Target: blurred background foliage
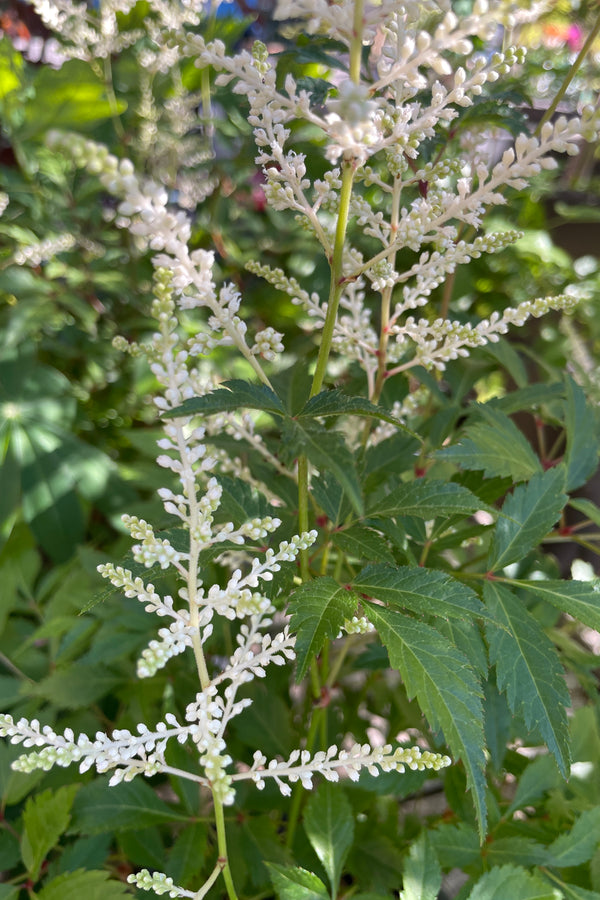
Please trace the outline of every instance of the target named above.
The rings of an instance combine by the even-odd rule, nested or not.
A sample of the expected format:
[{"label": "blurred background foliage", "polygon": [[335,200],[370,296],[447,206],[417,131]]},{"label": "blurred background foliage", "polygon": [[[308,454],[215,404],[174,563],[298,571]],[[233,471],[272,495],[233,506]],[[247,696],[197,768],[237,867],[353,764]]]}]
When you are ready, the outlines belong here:
[{"label": "blurred background foliage", "polygon": [[[152,378],[138,361],[112,348],[114,335],[140,341],[149,331],[152,265],[127,230],[115,227],[116,207],[97,182],[44,145],[50,128],[77,131],[132,159],[138,170],[165,184],[192,220],[194,246],[215,249],[219,279],[235,281],[242,293],[245,319],[285,332],[288,363],[311,355],[315,342],[297,306],[243,269],[251,258],[279,267],[324,296],[330,275],[305,229],[266,205],[252,137],[241,99],[183,58],[163,73],[141,66],[151,6],[142,0],[118,22],[122,32],[141,30],[141,38],[105,60],[62,59],[60,46],[24,2],[5,0],[0,15],[0,189],[9,200],[0,222],[0,710],[32,718],[43,710],[44,721],[86,733],[158,719],[197,689],[182,657],[149,681],[132,678],[135,660],[147,640],[145,616],[139,605],[105,592],[94,567],[108,557],[120,562],[130,548],[119,519],[124,512],[160,522],[164,514],[155,494],[165,475],[154,465],[156,432]],[[548,316],[449,366],[441,380],[422,372],[386,386],[385,404],[404,398],[422,381],[432,390],[423,414],[435,449],[455,425],[468,398],[487,399],[538,383],[548,387],[548,403],[539,398],[522,424],[533,440],[553,441],[562,424],[551,391],[567,369],[594,403],[600,403],[600,219],[598,147],[591,147],[542,176],[484,223],[489,231],[519,228],[525,236],[502,253],[472,261],[432,297],[432,308],[471,321],[574,283],[584,298],[570,317]],[[95,798],[99,781],[62,770],[23,776],[8,769],[19,749],[0,743],[0,786],[4,819],[0,842],[0,866],[14,878],[0,885],[0,900],[22,900],[39,881],[81,868],[109,868],[117,879],[138,866],[158,867],[185,885],[202,869],[210,838],[203,798],[174,776],[158,796],[143,783],[113,788],[114,806],[99,813]],[[391,788],[389,779],[364,777],[347,791],[360,832],[347,865],[351,876],[369,881],[374,894],[397,890],[407,851],[431,811],[442,824],[433,838],[442,867],[474,874],[507,861],[537,865],[542,844],[569,826],[577,813],[600,804],[600,779],[564,783],[547,756],[532,760],[504,748],[517,729],[498,694],[496,748],[489,790],[494,843],[481,851],[460,768],[447,770],[442,806],[418,806],[423,777],[413,772]],[[447,154],[474,128],[502,148],[513,133],[536,126],[594,26],[597,4],[556,2],[539,22],[498,40],[529,45],[528,60],[509,86],[502,79],[476,107],[465,111],[443,148],[431,142],[430,155]],[[341,64],[325,39],[300,37],[296,46],[272,18],[271,4],[227,3],[197,28],[222,40],[230,53],[259,37],[280,56],[280,68],[319,93],[324,76]],[[271,882],[261,858],[289,864],[272,811],[282,805],[278,795],[240,791],[240,816],[229,825],[234,868],[247,897],[269,896]],[[359,664],[368,676],[346,707],[348,730],[378,725],[370,710],[384,709],[391,734],[423,727],[418,709],[379,678],[385,659],[364,657]],[[288,675],[277,671],[269,708],[255,703],[231,746],[241,758],[260,736],[265,752],[286,754],[297,742],[298,722],[286,703]],[[560,639],[578,674],[581,703],[570,721],[578,760],[600,758],[596,690],[597,644],[568,642],[568,628]],[[31,866],[23,877],[20,825],[27,797],[50,788],[67,812],[42,873]],[[566,113],[598,95],[600,43],[597,37],[558,108]],[[600,855],[594,847],[581,865],[576,859],[561,888],[567,898],[600,897]],[[319,863],[302,833],[294,849],[295,862],[317,872]],[[212,361],[222,379],[240,375],[239,364],[220,351]],[[551,574],[565,568],[558,555],[549,552],[530,563]],[[505,802],[506,772],[520,784],[512,806]],[[295,147],[315,146],[315,134],[298,128]],[[319,174],[319,154],[308,156],[311,177]],[[71,796],[57,792],[74,781],[84,785]],[[375,822],[387,838],[369,840]],[[519,826],[509,813],[528,807]],[[335,704],[328,713],[336,732]]]}]

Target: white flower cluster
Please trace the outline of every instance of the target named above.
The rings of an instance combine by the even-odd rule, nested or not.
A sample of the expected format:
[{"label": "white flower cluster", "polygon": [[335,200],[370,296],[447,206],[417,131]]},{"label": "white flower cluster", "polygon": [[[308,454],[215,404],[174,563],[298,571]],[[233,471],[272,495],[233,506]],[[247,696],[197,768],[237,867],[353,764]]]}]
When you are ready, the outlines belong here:
[{"label": "white flower cluster", "polygon": [[416,320],[411,316],[399,327],[391,329],[397,336],[397,353],[402,356],[408,351],[408,341],[414,342],[416,352],[408,362],[389,370],[390,375],[417,365],[421,365],[429,369],[443,371],[448,361],[467,356],[471,348],[497,342],[500,336],[508,331],[510,325],[522,325],[531,317],[538,317],[552,310],[569,311],[579,302],[579,298],[572,294],[564,294],[553,297],[547,297],[521,303],[517,308],[506,308],[502,314],[495,312],[487,319],[482,320],[475,327],[452,320],[439,318],[431,323],[425,319]]},{"label": "white flower cluster", "polygon": [[193,898],[197,897],[197,893],[188,891],[175,885],[172,878],[163,873],[154,871],[152,874],[146,869],[142,869],[137,873],[133,873],[127,876],[128,883],[134,884],[139,888],[143,890],[151,890],[156,894],[160,896],[166,894],[171,898],[183,897],[184,898]]},{"label": "white flower cluster", "polygon": [[17,265],[27,265],[35,267],[61,253],[74,247],[76,243],[76,238],[72,235],[67,233],[55,237],[49,238],[39,242],[21,246],[13,255],[12,262]]},{"label": "white flower cluster", "polygon": [[415,747],[393,749],[390,744],[375,748],[366,743],[362,744],[355,743],[349,750],[340,750],[334,744],[325,751],[319,751],[313,756],[307,751],[294,750],[287,761],[272,760],[268,762],[266,757],[260,752],[255,752],[253,765],[249,773],[232,775],[232,780],[251,777],[259,789],[264,789],[266,778],[273,778],[284,796],[289,796],[291,792],[289,784],[299,782],[307,789],[311,789],[314,775],[318,772],[329,781],[338,782],[340,774],[356,782],[364,768],[373,776],[378,776],[380,772],[396,771],[403,773],[405,768],[421,771],[425,769],[439,770],[452,764],[449,757]]},{"label": "white flower cluster", "polygon": [[[218,82],[247,97],[268,201],[276,210],[291,210],[311,228],[331,261],[335,237],[333,224],[339,214],[343,167],[352,168],[355,185],[348,206],[358,228],[381,245],[370,259],[364,259],[347,242],[344,253],[341,311],[334,324],[333,348],[348,360],[357,360],[365,371],[370,395],[374,394],[376,381],[416,364],[437,368],[504,332],[505,326],[524,319],[525,309],[467,328],[405,316],[408,312],[428,303],[433,292],[460,266],[484,253],[497,253],[519,237],[519,233],[480,234],[468,241],[461,236],[466,228],[480,230],[488,208],[505,203],[506,188],[521,190],[533,175],[556,166],[555,153],[576,153],[582,140],[592,140],[599,132],[600,112],[586,108],[577,116],[546,123],[537,135],[520,135],[496,163],[484,162],[474,142],[472,152],[448,160],[441,157],[419,167],[418,159],[423,143],[447,132],[464,109],[473,105],[486,87],[522,64],[525,51],[515,47],[485,54],[474,50],[475,39],[489,41],[500,21],[512,25],[525,15],[517,3],[504,2],[488,6],[487,0],[477,0],[470,16],[460,19],[448,8],[440,16],[438,4],[404,3],[401,10],[391,0],[364,7],[357,27],[352,0],[332,4],[322,0],[278,3],[276,18],[294,17],[308,33],[327,34],[346,44],[351,52],[360,30],[361,44],[369,46],[369,64],[376,80],[361,80],[359,72],[332,79],[325,103],[316,101],[287,74],[280,90],[275,63],[261,43],[231,59],[220,42],[208,43],[195,34],[187,42],[197,50],[200,65],[211,65],[221,72]],[[329,304],[277,270],[252,262],[248,267],[304,307],[314,328],[323,327]],[[305,156],[288,147],[296,122],[320,129],[324,137],[324,155],[331,164],[338,163],[313,182],[309,176]],[[370,295],[379,293],[385,307],[400,284],[401,290],[379,336],[371,324]],[[396,254],[407,248],[419,254],[418,262],[398,272]],[[379,187],[377,200],[359,189],[360,184]],[[547,298],[547,308],[561,308],[562,298]],[[416,342],[417,354],[408,358],[405,351]],[[388,370],[383,372],[382,354],[387,354]]]}]

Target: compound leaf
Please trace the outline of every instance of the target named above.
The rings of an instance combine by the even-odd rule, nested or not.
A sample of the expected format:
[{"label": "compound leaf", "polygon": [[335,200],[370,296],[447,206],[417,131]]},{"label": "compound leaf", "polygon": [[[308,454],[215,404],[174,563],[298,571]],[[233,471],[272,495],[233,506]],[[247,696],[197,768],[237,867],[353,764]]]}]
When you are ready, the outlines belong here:
[{"label": "compound leaf", "polygon": [[583,812],[568,833],[560,835],[547,849],[548,857],[547,864],[561,868],[575,866],[589,861],[594,855],[600,842],[600,807],[596,806]]},{"label": "compound leaf", "polygon": [[541,463],[526,438],[509,417],[500,411],[487,406],[478,406],[479,411],[485,416],[486,422],[478,422],[465,428],[465,436],[455,445],[443,449],[435,455],[439,458],[456,463],[466,469],[475,470],[484,470],[488,477],[509,476],[515,481],[523,481],[542,471]]},{"label": "compound leaf", "polygon": [[505,900],[509,897],[521,900],[557,900],[557,894],[551,885],[536,874],[532,875],[520,866],[506,865],[494,868],[482,876],[468,896],[467,900]]},{"label": "compound leaf", "polygon": [[473,590],[457,581],[445,572],[418,567],[400,567],[382,564],[372,564],[365,567],[353,581],[353,586],[357,592],[369,595],[385,603],[391,608],[402,610],[407,609],[420,614],[469,619],[475,616],[487,616],[485,608]]},{"label": "compound leaf", "polygon": [[54,792],[47,790],[36,796],[28,798],[23,815],[23,833],[21,843],[21,854],[29,876],[35,882],[38,878],[41,865],[47,854],[56,844],[69,825],[71,808],[79,785],[68,785],[60,788]]},{"label": "compound leaf", "polygon": [[189,818],[175,811],[160,799],[155,793],[140,777],[130,782],[123,782],[108,789],[106,779],[102,778],[94,781],[81,788],[73,806],[73,821],[69,831],[91,834],[109,831],[123,831],[131,829],[141,829],[152,826],[174,822],[189,822]]},{"label": "compound leaf", "polygon": [[355,613],[358,603],[357,595],[341,586],[331,577],[326,576],[304,583],[295,591],[289,605],[289,611],[291,615],[290,626],[291,630],[297,633],[295,649],[297,662],[297,683],[302,680],[312,659],[319,653],[327,639],[336,639],[346,618],[351,618]]},{"label": "compound leaf", "polygon": [[459,484],[439,480],[425,481],[420,480],[398,486],[385,497],[377,500],[368,510],[369,514],[380,516],[414,516],[427,520],[440,516],[457,514],[470,515],[479,510],[487,508],[485,504],[468,489]]},{"label": "compound leaf", "polygon": [[329,879],[332,895],[337,897],[343,866],[354,839],[354,822],[350,804],[339,785],[325,782],[319,786],[318,791],[311,795],[305,810],[303,822],[306,834]]},{"label": "compound leaf", "polygon": [[600,579],[597,578],[591,581],[563,581],[559,580],[537,581],[517,581],[518,586],[534,594],[539,598],[552,604],[564,613],[571,615],[582,623],[596,630],[600,630]]},{"label": "compound leaf", "polygon": [[437,900],[442,880],[442,875],[436,854],[425,830],[417,841],[413,842],[410,852],[405,864],[403,875],[403,889],[400,894],[400,900]]},{"label": "compound leaf", "polygon": [[482,837],[485,832],[486,814],[485,798],[483,717],[480,684],[466,657],[444,637],[430,626],[395,611],[365,602],[366,615],[376,628],[389,654],[391,665],[401,673],[409,699],[415,696],[433,731],[441,730],[453,754],[461,758],[465,766],[468,784],[472,791]]},{"label": "compound leaf", "polygon": [[566,709],[570,702],[563,671],[556,650],[539,625],[513,593],[507,587],[491,582],[484,585],[484,597],[489,610],[495,618],[497,625],[485,622],[491,662],[496,666],[497,683],[499,691],[505,691],[511,711],[522,715],[528,728],[538,730],[556,759],[563,774],[567,771],[570,758]]},{"label": "compound leaf", "polygon": [[497,523],[488,561],[488,568],[495,571],[524,558],[530,550],[539,544],[557,521],[568,498],[563,492],[565,471],[562,465],[535,476],[526,484],[518,486],[503,504],[502,514]]},{"label": "compound leaf", "polygon": [[200,414],[206,415],[243,409],[253,409],[260,410],[279,416],[285,416],[285,409],[279,397],[268,386],[261,384],[256,384],[239,379],[235,379],[223,383],[221,387],[203,396],[189,398],[181,405],[165,413],[164,417],[170,418]]},{"label": "compound leaf", "polygon": [[598,436],[598,418],[596,408],[587,402],[583,389],[571,378],[567,376],[565,380],[566,386],[565,418],[566,436],[566,450],[564,459],[567,471],[566,480],[566,490],[572,491],[586,483],[598,466],[598,457],[600,444]]},{"label": "compound leaf", "polygon": [[83,897],[87,900],[119,900],[130,896],[128,886],[122,882],[110,880],[110,872],[95,870],[86,871],[82,869],[72,872],[64,873],[51,880],[36,895],[39,900],[79,900]]},{"label": "compound leaf", "polygon": [[323,882],[314,874],[302,868],[296,867],[289,867],[267,862],[266,865],[270,875],[273,886],[280,900],[329,900],[329,894]]}]

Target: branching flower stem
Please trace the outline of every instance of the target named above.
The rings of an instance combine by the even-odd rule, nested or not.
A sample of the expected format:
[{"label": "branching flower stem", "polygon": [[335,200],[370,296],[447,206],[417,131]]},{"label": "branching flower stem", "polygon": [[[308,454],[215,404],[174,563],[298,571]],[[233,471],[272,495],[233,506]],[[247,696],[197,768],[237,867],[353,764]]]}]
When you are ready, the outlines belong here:
[{"label": "branching flower stem", "polygon": [[[330,287],[326,318],[322,333],[317,362],[310,393],[311,397],[319,393],[324,381],[331,349],[339,304],[343,290],[343,257],[356,164],[352,159],[343,161],[342,170],[342,181],[331,266]],[[354,5],[353,38],[350,48],[350,78],[357,85],[360,81],[360,73],[362,46],[364,0],[356,0]],[[298,516],[300,531],[308,530],[308,461],[303,455],[298,462],[298,487],[299,491]],[[308,551],[302,550],[300,556],[300,570],[303,581],[309,578]]]}]

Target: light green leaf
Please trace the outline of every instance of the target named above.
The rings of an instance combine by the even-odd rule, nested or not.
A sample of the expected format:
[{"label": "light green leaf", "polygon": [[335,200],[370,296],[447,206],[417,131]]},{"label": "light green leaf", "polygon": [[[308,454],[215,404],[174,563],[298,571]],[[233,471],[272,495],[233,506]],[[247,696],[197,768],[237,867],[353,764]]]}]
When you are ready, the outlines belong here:
[{"label": "light green leaf", "polygon": [[424,830],[417,841],[413,842],[408,858],[406,859],[403,876],[403,888],[400,894],[400,900],[437,900],[442,880],[442,873],[435,852],[426,832]]},{"label": "light green leaf", "polygon": [[548,858],[548,864],[560,868],[576,866],[589,861],[594,855],[600,843],[600,807],[597,806],[582,813],[568,833],[562,834],[547,848]]},{"label": "light green leaf", "polygon": [[23,814],[23,830],[21,842],[21,854],[29,876],[35,882],[39,875],[41,865],[49,851],[57,844],[60,837],[66,830],[70,821],[70,810],[80,785],[68,785],[58,789],[53,793],[50,789],[28,799]]},{"label": "light green leaf", "polygon": [[493,869],[482,876],[468,896],[467,900],[506,900],[510,898],[521,900],[560,900],[560,893],[550,886],[547,882],[537,875],[532,875],[523,868],[517,866],[507,865]]},{"label": "light green leaf", "polygon": [[368,514],[380,516],[414,516],[427,520],[446,515],[470,515],[479,510],[486,509],[487,505],[463,486],[455,483],[438,480],[427,481],[420,480],[401,485],[393,490],[384,498],[380,498],[369,507]]},{"label": "light green leaf", "polygon": [[572,491],[586,483],[598,466],[598,458],[600,443],[598,437],[598,416],[596,407],[587,402],[583,389],[570,377],[566,376],[565,426],[567,435],[564,461],[567,469],[566,482],[566,491]]},{"label": "light green leaf", "polygon": [[366,614],[377,629],[383,643],[388,650],[391,665],[401,673],[409,699],[416,697],[433,731],[440,729],[453,754],[462,759],[466,769],[468,785],[471,789],[482,836],[485,832],[486,814],[485,798],[483,718],[480,683],[464,655],[434,629],[426,624],[412,619],[394,610],[390,610],[365,602]]},{"label": "light green leaf", "polygon": [[593,629],[600,630],[600,578],[589,582],[552,580],[544,581],[518,581],[514,582],[517,586],[530,592],[542,600],[549,602],[563,612],[572,616]]},{"label": "light green leaf", "polygon": [[556,759],[562,773],[566,776],[570,759],[566,707],[570,705],[570,697],[565,683],[563,670],[556,650],[541,628],[519,600],[508,588],[494,582],[486,582],[484,586],[484,598],[490,612],[499,624],[485,623],[491,663],[496,666],[497,684],[500,691],[506,692],[509,705],[513,713],[521,714],[528,728],[538,730]]},{"label": "light green leaf", "polygon": [[466,469],[483,470],[488,477],[509,476],[515,481],[523,481],[542,471],[541,463],[526,438],[509,417],[497,409],[483,405],[476,407],[487,421],[469,425],[465,430],[464,437],[457,444],[438,451],[437,458],[457,463]]},{"label": "light green leaf", "polygon": [[279,416],[285,416],[285,409],[279,397],[268,387],[262,384],[256,384],[239,379],[235,379],[223,383],[220,388],[200,397],[189,398],[182,404],[164,414],[165,419],[199,414],[204,415],[211,415],[216,413],[246,409],[255,409]]},{"label": "light green leaf", "polygon": [[91,900],[119,900],[130,896],[128,886],[120,881],[110,880],[110,872],[95,870],[88,871],[82,870],[62,874],[48,882],[36,895],[39,900]]},{"label": "light green leaf", "polygon": [[334,532],[332,536],[333,543],[348,557],[361,561],[369,559],[390,563],[394,563],[394,557],[384,539],[376,532],[359,525],[355,525],[347,530]]},{"label": "light green leaf", "polygon": [[322,881],[314,874],[304,869],[297,867],[293,868],[266,862],[273,886],[280,900],[329,900],[329,896],[326,888]]},{"label": "light green leaf", "polygon": [[470,619],[475,616],[488,616],[485,608],[473,590],[457,581],[445,572],[418,567],[403,567],[380,564],[373,564],[365,567],[353,581],[353,587],[359,594],[366,594],[379,600],[391,608],[400,610],[407,609],[420,614],[465,619]]},{"label": "light green leaf", "polygon": [[109,788],[106,778],[100,778],[82,787],[73,806],[73,820],[69,831],[92,834],[110,831],[121,831],[131,829],[141,829],[155,825],[166,824],[174,822],[189,822],[189,818],[175,811],[160,799],[150,787],[139,777],[130,782],[119,784]]},{"label": "light green leaf", "polygon": [[292,446],[295,454],[304,454],[312,464],[321,471],[325,471],[333,475],[343,488],[357,514],[362,515],[363,505],[360,483],[357,474],[353,455],[348,448],[342,434],[325,428],[312,420],[301,422],[294,420],[287,420],[283,432],[283,439]]},{"label": "light green leaf", "polygon": [[297,633],[295,649],[297,662],[297,673],[296,678],[298,683],[304,678],[311,660],[319,653],[327,639],[332,640],[337,637],[345,619],[350,618],[355,614],[358,603],[357,595],[341,586],[331,577],[326,576],[304,583],[293,593],[289,606],[291,631]]},{"label": "light green leaf", "polygon": [[53,128],[83,130],[87,124],[110,118],[116,112],[120,114],[126,109],[126,103],[121,99],[115,99],[112,104],[106,97],[106,88],[101,78],[97,77],[88,63],[78,60],[68,60],[58,69],[44,66],[36,75],[35,84],[35,101],[27,104],[24,111],[24,121],[17,134],[21,140],[41,137],[44,131]]},{"label": "light green leaf", "polygon": [[332,898],[336,897],[345,860],[353,842],[354,834],[354,822],[350,805],[339,784],[324,782],[319,787],[316,793],[312,794],[306,806],[303,823],[306,834],[329,879]]},{"label": "light green leaf", "polygon": [[502,514],[497,523],[488,561],[488,569],[495,571],[524,558],[528,552],[540,543],[557,521],[568,498],[563,492],[565,473],[564,467],[561,465],[533,477],[527,484],[518,486],[503,504]]}]

